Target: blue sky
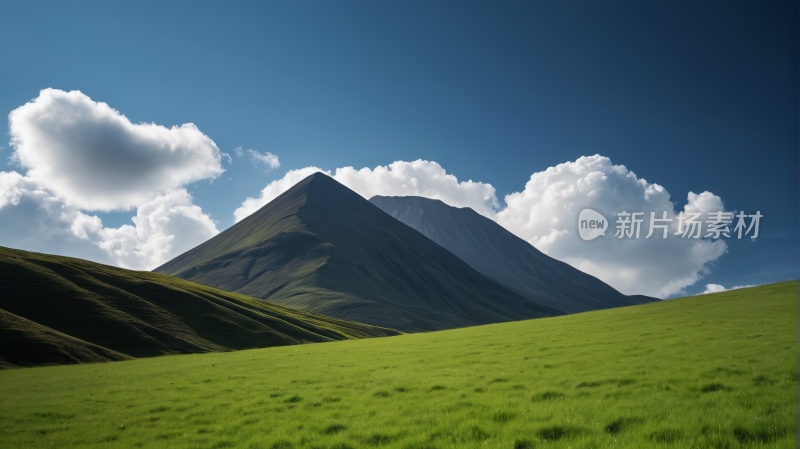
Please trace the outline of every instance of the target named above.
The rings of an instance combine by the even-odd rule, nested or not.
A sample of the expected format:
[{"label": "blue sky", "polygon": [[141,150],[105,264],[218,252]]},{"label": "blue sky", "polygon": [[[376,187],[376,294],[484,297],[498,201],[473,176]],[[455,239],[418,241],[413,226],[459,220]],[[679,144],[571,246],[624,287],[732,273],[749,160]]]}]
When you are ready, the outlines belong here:
[{"label": "blue sky", "polygon": [[[7,114],[36,98],[42,89],[79,90],[93,101],[106,103],[135,123],[154,123],[168,127],[191,122],[234,160],[220,176],[184,184],[198,207],[214,221],[219,232],[234,224],[234,209],[291,170],[314,166],[325,170],[385,166],[395,161],[434,161],[460,181],[472,180],[493,186],[502,209],[505,195],[524,190],[532,174],[597,153],[667,190],[678,211],[686,205],[688,193],[708,191],[721,198],[727,210],[761,211],[764,216],[757,242],[728,240],[727,252],[705,265],[701,278],[682,290],[681,294],[701,293],[707,284],[748,285],[800,277],[798,170],[798,31],[796,3],[657,2],[391,2],[242,2],[88,3],[7,2],[0,7],[0,110]],[[101,251],[74,252],[75,246],[54,243],[51,247],[28,246],[8,232],[1,245],[110,261]],[[280,167],[269,169],[233,155],[234,147],[278,155]],[[84,210],[110,228],[129,224],[137,209],[111,212]],[[15,149],[4,138],[0,171],[25,173],[26,168],[8,158]]]}]

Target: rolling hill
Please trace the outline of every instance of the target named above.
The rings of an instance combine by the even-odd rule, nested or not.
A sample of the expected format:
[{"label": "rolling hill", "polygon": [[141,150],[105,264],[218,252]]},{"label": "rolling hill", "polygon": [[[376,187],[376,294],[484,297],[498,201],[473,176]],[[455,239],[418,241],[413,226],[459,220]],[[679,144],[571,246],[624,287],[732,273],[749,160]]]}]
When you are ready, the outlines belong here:
[{"label": "rolling hill", "polygon": [[206,242],[154,270],[224,290],[244,294],[276,303],[312,311],[334,317],[411,332],[423,330],[428,331],[557,315],[562,312],[533,302],[479,273],[449,251],[388,215],[359,195],[322,173],[316,173],[306,178],[250,216]]},{"label": "rolling hill", "polygon": [[0,247],[0,367],[121,360],[170,354],[217,352],[263,347],[380,336],[397,335],[397,331],[335,319],[306,311],[293,309],[156,273],[133,271],[73,258],[42,254]]},{"label": "rolling hill", "polygon": [[413,196],[401,197],[375,196],[369,200],[382,210],[450,251],[477,271],[513,289],[530,300],[566,313],[571,313],[625,306],[655,301],[658,299],[639,295],[626,296],[596,278],[544,254],[530,244],[510,232],[492,220],[481,215],[470,208],[456,208],[437,200]]},{"label": "rolling hill", "polygon": [[797,281],[557,317],[400,336],[218,353],[171,356],[110,363],[0,371],[0,446],[11,449],[38,447],[77,448],[236,448],[403,449],[662,448],[795,448]]}]

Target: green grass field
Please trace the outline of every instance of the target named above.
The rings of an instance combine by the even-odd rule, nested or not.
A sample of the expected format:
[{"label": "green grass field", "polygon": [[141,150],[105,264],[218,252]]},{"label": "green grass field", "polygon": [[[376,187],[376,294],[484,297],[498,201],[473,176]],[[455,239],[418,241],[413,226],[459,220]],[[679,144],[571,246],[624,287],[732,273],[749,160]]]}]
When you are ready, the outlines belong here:
[{"label": "green grass field", "polygon": [[794,447],[796,355],[795,331],[798,283],[793,281],[708,295],[574,315],[394,337],[247,350],[237,352],[169,356],[117,362],[0,371],[0,445],[4,448],[58,447],[281,448],[540,448],[630,448],[659,447],[681,448]]}]

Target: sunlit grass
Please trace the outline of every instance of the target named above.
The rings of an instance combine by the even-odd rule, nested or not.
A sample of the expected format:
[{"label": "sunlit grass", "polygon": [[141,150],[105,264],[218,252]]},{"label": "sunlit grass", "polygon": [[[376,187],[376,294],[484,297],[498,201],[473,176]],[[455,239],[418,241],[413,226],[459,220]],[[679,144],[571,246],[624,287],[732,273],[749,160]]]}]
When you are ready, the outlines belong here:
[{"label": "sunlit grass", "polygon": [[664,302],[567,316],[403,336],[207,354],[172,356],[111,363],[0,371],[0,446],[6,448],[52,447],[289,448],[489,448],[681,447],[685,448],[794,447],[795,366],[795,334],[797,281]]}]

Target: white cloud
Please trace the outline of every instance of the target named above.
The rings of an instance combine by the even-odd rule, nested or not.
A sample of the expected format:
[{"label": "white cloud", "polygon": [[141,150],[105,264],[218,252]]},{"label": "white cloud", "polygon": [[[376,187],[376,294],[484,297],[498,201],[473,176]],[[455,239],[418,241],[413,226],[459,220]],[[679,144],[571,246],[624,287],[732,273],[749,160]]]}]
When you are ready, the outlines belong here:
[{"label": "white cloud", "polygon": [[309,175],[315,172],[324,172],[346,186],[368,199],[375,195],[394,196],[421,196],[441,200],[450,205],[458,207],[470,207],[482,214],[492,217],[498,204],[494,188],[488,184],[470,181],[459,182],[455,176],[449,174],[436,162],[419,160],[412,162],[397,161],[387,166],[379,166],[374,169],[364,168],[357,170],[352,167],[337,168],[334,175],[329,171],[324,171],[316,167],[308,167],[297,170],[291,170],[282,178],[272,182],[265,187],[258,198],[247,198],[234,213],[237,222],[259,209]]},{"label": "white cloud", "polygon": [[711,283],[713,284],[706,284],[706,290],[701,294],[706,294],[713,293],[722,292],[726,290],[723,285],[717,284],[715,284]]},{"label": "white cloud", "polygon": [[700,194],[696,194],[692,192],[688,192],[688,203],[683,210],[687,213],[703,213],[707,211],[718,211],[725,210],[721,199],[717,196],[709,192],[704,192]]},{"label": "white cloud", "polygon": [[754,287],[754,285],[740,285],[732,287],[729,289],[727,289],[723,286],[719,284],[710,284],[706,284],[706,290],[700,294],[706,294],[722,292],[732,290],[744,288]]},{"label": "white cloud", "polygon": [[250,159],[256,167],[259,162],[266,164],[270,169],[274,169],[280,166],[280,164],[277,156],[269,152],[262,154],[258,152],[248,148],[247,152],[250,156]]},{"label": "white cloud", "polygon": [[[420,196],[438,199],[452,206],[469,207],[492,219],[547,254],[599,278],[626,294],[645,294],[662,298],[681,293],[708,273],[710,265],[728,250],[724,240],[683,239],[675,235],[677,221],[672,222],[667,239],[662,239],[658,230],[647,240],[649,213],[667,211],[667,218],[675,218],[677,213],[666,189],[660,185],[641,179],[622,165],[613,165],[608,158],[596,155],[557,165],[532,175],[523,191],[507,195],[502,210],[491,184],[470,181],[460,182],[435,162],[423,161],[406,162],[400,161],[373,169],[337,168],[332,177],[366,198],[376,195],[395,196]],[[247,198],[234,213],[237,222],[254,212],[310,174],[321,170],[315,166],[291,171],[282,178],[267,185],[258,198]],[[583,206],[592,206],[605,213],[612,223],[607,238],[588,244],[579,240],[574,229],[576,216]],[[647,212],[639,240],[614,240],[616,213],[623,210]],[[695,194],[690,192],[684,212],[703,212],[725,210],[721,199],[709,192]]]},{"label": "white cloud", "polygon": [[[675,218],[677,214],[668,192],[660,185],[641,179],[622,165],[613,165],[608,158],[597,155],[564,163],[533,174],[522,192],[513,193],[505,197],[506,207],[496,215],[497,222],[547,254],[599,278],[626,294],[645,294],[663,298],[682,292],[684,288],[694,284],[708,272],[709,266],[728,250],[724,240],[683,239],[673,234],[677,229],[677,220],[672,222],[667,239],[661,238],[662,232],[657,230],[650,239],[646,239],[649,228],[650,212],[656,212],[656,219],[666,210],[668,218]],[[605,239],[589,244],[578,239],[575,230],[575,217],[584,206],[592,206],[606,213],[612,224]],[[640,239],[614,239],[617,212],[645,212]],[[707,212],[724,209],[720,198],[707,191],[699,195],[689,193],[685,211]]]},{"label": "white cloud", "polygon": [[240,146],[238,147],[237,147],[232,150],[237,157],[242,157],[244,153],[241,146]]},{"label": "white cloud", "polygon": [[139,207],[131,225],[124,225],[119,228],[104,228],[100,217],[89,215],[68,204],[31,180],[15,172],[0,172],[0,245],[40,252],[65,255],[114,264],[125,268],[150,270],[218,234],[215,223],[197,206],[192,204],[192,198],[184,188],[157,197]]},{"label": "white cloud", "polygon": [[96,231],[99,237],[98,246],[107,252],[119,266],[134,269],[150,270],[193,248],[218,234],[216,226],[207,214],[203,213],[200,207],[192,204],[192,198],[184,188],[158,197],[151,201],[140,206],[136,216],[132,218],[134,226],[124,225],[119,228],[104,228]]},{"label": "white cloud", "polygon": [[337,168],[333,178],[368,199],[375,195],[392,196],[420,196],[441,200],[454,207],[470,207],[483,215],[493,215],[498,204],[495,194],[495,190],[491,185],[470,180],[459,182],[454,175],[448,173],[436,162],[418,160],[413,162],[396,161],[386,166],[378,166],[374,169],[364,168],[356,170],[352,167]]},{"label": "white cloud", "polygon": [[57,194],[65,203],[86,210],[100,210],[105,211],[134,208],[158,195],[169,192],[188,183],[207,178],[214,178],[223,172],[219,150],[214,142],[190,123],[169,128],[152,123],[133,124],[123,115],[106,104],[94,101],[79,91],[66,92],[55,89],[43,89],[37,98],[11,112],[9,120],[13,160],[27,169],[26,177]]},{"label": "white cloud", "polygon": [[92,229],[92,220],[80,216],[80,212],[73,206],[67,206],[61,199],[29,179],[16,172],[0,172],[0,245],[20,249],[89,259],[104,263],[113,263],[110,257],[88,240],[83,239],[82,228]]},{"label": "white cloud", "polygon": [[[104,103],[96,103],[78,91],[68,92],[45,88],[38,98],[12,112],[9,118],[12,142],[15,150],[11,158],[29,170],[24,176],[16,172],[0,172],[0,245],[23,249],[83,258],[135,269],[152,269],[217,234],[216,224],[193,203],[192,198],[182,186],[187,183],[215,177],[222,173],[221,158],[230,156],[219,151],[214,143],[191,124],[169,129],[153,124],[135,125]],[[132,207],[138,208],[132,224],[114,228],[104,228],[100,218],[84,211],[124,209]]]},{"label": "white cloud", "polygon": [[71,223],[70,230],[73,235],[83,240],[89,240],[91,234],[98,233],[103,229],[102,220],[96,216],[89,216],[79,211]]},{"label": "white cloud", "polygon": [[221,159],[227,159],[228,163],[228,164],[232,164],[232,158],[229,153],[224,153],[223,151],[220,155]]}]

